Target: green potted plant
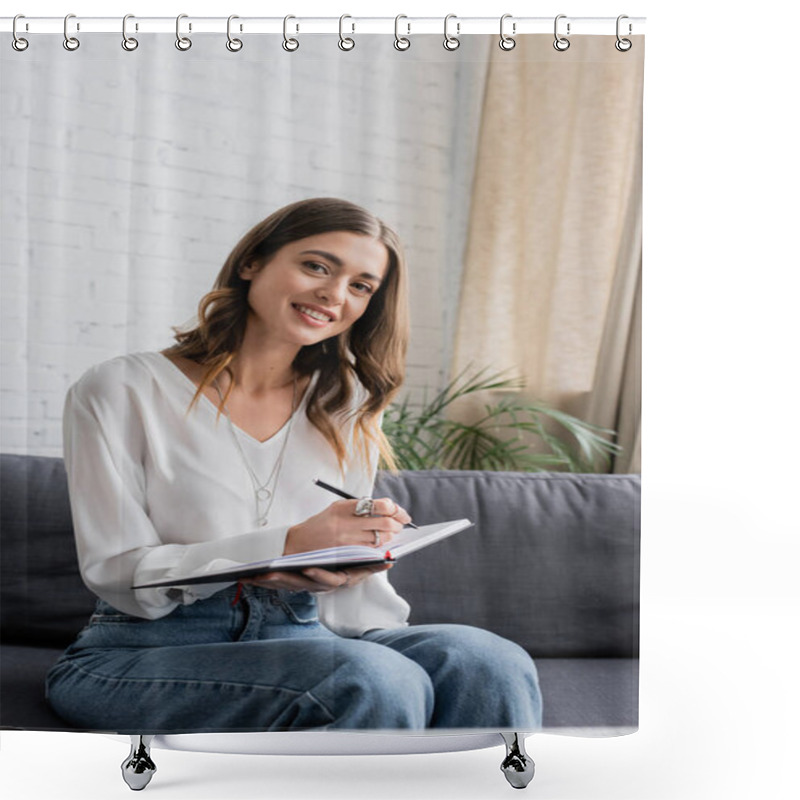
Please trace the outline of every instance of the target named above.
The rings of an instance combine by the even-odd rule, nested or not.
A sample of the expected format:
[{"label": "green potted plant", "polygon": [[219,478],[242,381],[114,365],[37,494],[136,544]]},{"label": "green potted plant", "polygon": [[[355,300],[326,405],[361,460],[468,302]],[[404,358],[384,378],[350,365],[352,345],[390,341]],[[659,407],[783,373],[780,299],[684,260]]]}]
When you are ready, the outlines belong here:
[{"label": "green potted plant", "polygon": [[[399,468],[408,470],[437,469],[516,471],[554,471],[587,472],[599,471],[598,464],[607,466],[612,456],[622,451],[613,440],[616,432],[586,422],[538,402],[520,398],[516,392],[523,388],[525,382],[515,378],[504,378],[502,373],[486,375],[485,369],[470,376],[462,372],[430,400],[426,399],[420,407],[411,404],[408,398],[389,406],[384,415],[383,430],[393,447]],[[447,412],[454,402],[466,396],[489,391],[514,392],[484,406],[484,414],[468,424],[448,417]],[[531,447],[530,436],[538,440],[539,446]]]}]

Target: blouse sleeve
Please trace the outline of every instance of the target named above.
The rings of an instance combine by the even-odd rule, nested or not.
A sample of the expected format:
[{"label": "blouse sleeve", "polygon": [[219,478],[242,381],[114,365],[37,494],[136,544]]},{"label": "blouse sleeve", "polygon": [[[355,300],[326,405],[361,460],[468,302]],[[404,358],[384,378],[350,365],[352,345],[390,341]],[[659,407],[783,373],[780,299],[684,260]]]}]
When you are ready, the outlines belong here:
[{"label": "blouse sleeve", "polygon": [[[410,610],[409,604],[397,594],[389,581],[387,572],[380,572],[353,586],[318,596],[320,618],[324,625],[338,634],[347,637],[358,637],[370,629],[407,627]],[[370,462],[366,464],[359,454],[354,454],[351,447],[349,462],[350,466],[345,477],[344,489],[357,497],[372,495],[377,470],[378,456],[377,447],[370,448]]]},{"label": "blouse sleeve", "polygon": [[146,447],[145,434],[130,401],[129,390],[122,382],[100,380],[90,371],[67,394],[63,418],[65,463],[79,564],[84,582],[94,593],[120,611],[154,620],[169,613],[179,604],[188,604],[219,591],[225,584],[133,590],[131,586],[166,580],[178,575],[214,572],[251,561],[275,557],[282,554],[288,527],[279,527],[192,544],[173,544],[163,542],[147,513],[144,462]]}]

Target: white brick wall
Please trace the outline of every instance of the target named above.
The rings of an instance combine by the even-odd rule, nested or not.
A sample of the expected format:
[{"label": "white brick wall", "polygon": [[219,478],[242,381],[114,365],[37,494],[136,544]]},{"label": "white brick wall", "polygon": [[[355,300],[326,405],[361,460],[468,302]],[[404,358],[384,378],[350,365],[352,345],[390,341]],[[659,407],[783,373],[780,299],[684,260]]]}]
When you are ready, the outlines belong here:
[{"label": "white brick wall", "polygon": [[277,207],[303,197],[335,194],[365,205],[398,229],[406,245],[411,273],[412,333],[407,388],[414,396],[445,381],[449,363],[489,37],[468,37],[457,52],[446,53],[437,37],[416,40],[408,53],[397,53],[389,36],[358,37],[356,50],[342,54],[334,36],[306,37],[297,53],[285,54],[277,37],[250,37],[240,53],[230,54],[219,37],[197,36],[190,52],[177,52],[170,34],[144,37],[137,52],[125,53],[116,36],[86,35],[76,53],[65,52],[59,36],[39,36],[25,54],[2,48],[2,273],[2,331],[0,409],[1,451],[51,455],[61,454],[60,414],[65,390],[90,365],[125,352],[162,348],[170,342],[170,328],[189,319],[239,236]]}]

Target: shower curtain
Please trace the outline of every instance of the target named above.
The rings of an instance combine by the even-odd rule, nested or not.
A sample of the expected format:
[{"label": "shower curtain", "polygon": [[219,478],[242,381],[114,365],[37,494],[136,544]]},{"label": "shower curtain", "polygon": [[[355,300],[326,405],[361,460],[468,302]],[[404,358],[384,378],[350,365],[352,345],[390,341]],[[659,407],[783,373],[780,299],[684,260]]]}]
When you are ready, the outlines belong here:
[{"label": "shower curtain", "polygon": [[[403,399],[411,409],[421,407],[465,371],[512,374],[515,385],[466,399],[452,414],[466,423],[480,416],[486,403],[510,396],[546,404],[614,434],[618,450],[595,470],[631,475],[639,472],[641,253],[641,120],[644,37],[618,48],[613,29],[603,35],[573,36],[566,47],[547,34],[460,36],[444,48],[441,35],[412,36],[408,47],[386,34],[337,35],[223,34],[139,34],[137,45],[121,46],[120,35],[72,32],[77,48],[60,34],[29,35],[26,49],[2,48],[2,399],[0,449],[4,454],[61,458],[65,392],[88,368],[122,354],[163,349],[171,343],[171,328],[191,320],[232,246],[251,226],[281,205],[312,197],[339,196],[370,209],[400,232],[409,265],[411,334]],[[635,677],[638,585],[632,588],[628,648]],[[635,697],[619,728],[637,726]]]}]

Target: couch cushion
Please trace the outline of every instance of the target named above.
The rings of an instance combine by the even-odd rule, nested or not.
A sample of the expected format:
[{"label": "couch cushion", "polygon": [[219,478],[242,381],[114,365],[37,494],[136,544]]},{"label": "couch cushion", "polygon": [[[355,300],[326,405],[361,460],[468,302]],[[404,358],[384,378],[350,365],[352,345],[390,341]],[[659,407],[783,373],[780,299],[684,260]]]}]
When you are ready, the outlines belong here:
[{"label": "couch cushion", "polygon": [[85,624],[94,606],[94,599],[79,576],[68,498],[66,478],[62,459],[4,454],[0,457],[0,614],[0,632],[4,640],[68,644]]},{"label": "couch cushion", "polygon": [[[638,653],[638,607],[639,481],[637,476],[431,471],[379,474],[375,495],[389,495],[411,511],[418,523],[463,517],[471,518],[477,526],[399,562],[391,572],[392,582],[412,605],[412,623],[455,622],[475,624],[518,642],[537,657],[632,657]],[[81,629],[93,609],[94,599],[79,577],[62,459],[2,454],[0,458],[1,521],[0,627],[4,640],[67,645]]]},{"label": "couch cushion", "polygon": [[390,495],[411,513],[418,524],[467,516],[476,526],[401,560],[390,572],[392,583],[412,605],[412,623],[464,622],[486,628],[521,644],[536,657],[634,657],[638,652],[639,542],[639,477],[635,476],[492,472],[421,471],[379,475],[375,496]]},{"label": "couch cushion", "polygon": [[4,644],[0,648],[0,727],[30,730],[54,730],[69,729],[68,725],[50,709],[45,696],[45,677],[50,668],[61,655],[62,648]]},{"label": "couch cushion", "polygon": [[634,732],[638,727],[638,689],[639,659],[602,658],[598,659],[559,659],[543,658],[536,661],[543,701],[543,725],[545,729],[566,729],[584,735],[617,735]]}]

